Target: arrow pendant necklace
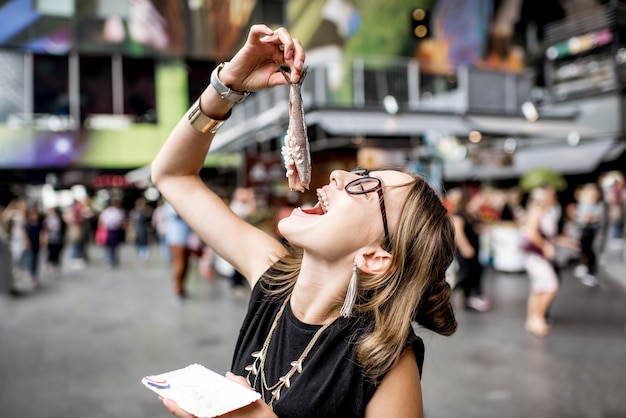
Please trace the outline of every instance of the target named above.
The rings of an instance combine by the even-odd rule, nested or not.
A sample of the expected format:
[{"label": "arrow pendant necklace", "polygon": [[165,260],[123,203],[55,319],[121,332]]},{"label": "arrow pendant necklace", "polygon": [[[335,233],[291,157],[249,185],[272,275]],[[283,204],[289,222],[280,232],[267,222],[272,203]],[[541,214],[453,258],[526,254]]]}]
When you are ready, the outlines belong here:
[{"label": "arrow pendant necklace", "polygon": [[[289,363],[292,367],[287,373],[280,377],[276,383],[271,386],[269,386],[266,380],[264,369],[267,352],[275,329],[279,320],[280,319],[291,296],[288,296],[277,313],[269,332],[260,351],[254,352],[250,355],[254,358],[253,363],[244,368],[248,371],[247,380],[252,387],[256,387],[257,379],[261,378],[261,395],[265,400],[265,391],[270,392],[272,396],[268,404],[273,409],[273,402],[279,400],[281,395],[281,390],[289,388],[291,384],[291,379],[296,373],[301,374],[303,369],[303,363],[309,353],[321,335],[337,318],[323,325],[314,335],[298,359]],[[254,382],[250,381],[251,376],[254,376]]]}]

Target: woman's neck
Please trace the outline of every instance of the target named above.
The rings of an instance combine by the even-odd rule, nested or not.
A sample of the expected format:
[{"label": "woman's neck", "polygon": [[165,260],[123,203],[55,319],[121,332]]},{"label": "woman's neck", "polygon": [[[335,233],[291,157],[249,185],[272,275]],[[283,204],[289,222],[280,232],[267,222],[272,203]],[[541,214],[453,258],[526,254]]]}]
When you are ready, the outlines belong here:
[{"label": "woman's neck", "polygon": [[330,263],[318,260],[313,260],[304,254],[302,262],[301,270],[292,294],[290,303],[292,311],[297,318],[304,323],[316,325],[325,324],[339,315],[339,308],[343,300],[352,271],[352,261],[343,261]]}]

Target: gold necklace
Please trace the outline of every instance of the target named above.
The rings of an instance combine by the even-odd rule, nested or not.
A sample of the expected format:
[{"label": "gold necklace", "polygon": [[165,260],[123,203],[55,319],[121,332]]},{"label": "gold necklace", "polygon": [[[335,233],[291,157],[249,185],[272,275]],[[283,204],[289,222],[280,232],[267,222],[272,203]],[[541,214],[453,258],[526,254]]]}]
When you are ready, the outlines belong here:
[{"label": "gold necklace", "polygon": [[[263,399],[265,399],[265,391],[271,392],[272,396],[268,405],[273,408],[273,402],[280,400],[280,393],[283,387],[289,388],[291,383],[291,379],[296,372],[301,374],[303,369],[303,363],[310,351],[321,335],[337,318],[323,325],[312,338],[298,359],[289,363],[292,367],[285,375],[281,376],[275,384],[271,386],[267,385],[264,369],[267,352],[275,329],[291,296],[288,296],[275,316],[273,323],[267,336],[261,350],[252,353],[251,355],[254,359],[253,363],[245,367],[248,372],[246,379],[252,387],[256,387],[257,380],[260,376],[261,382],[261,394]],[[250,381],[250,375],[254,375],[254,385]]]}]

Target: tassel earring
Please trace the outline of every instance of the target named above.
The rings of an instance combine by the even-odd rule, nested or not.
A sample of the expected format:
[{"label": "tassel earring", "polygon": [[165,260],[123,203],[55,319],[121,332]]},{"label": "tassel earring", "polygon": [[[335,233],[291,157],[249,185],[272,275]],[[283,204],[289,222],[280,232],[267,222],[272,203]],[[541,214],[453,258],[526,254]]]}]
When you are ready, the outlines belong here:
[{"label": "tassel earring", "polygon": [[357,271],[356,260],[352,270],[352,275],[349,283],[346,295],[344,302],[340,311],[340,315],[345,318],[351,317],[353,307],[356,301],[358,280]]}]

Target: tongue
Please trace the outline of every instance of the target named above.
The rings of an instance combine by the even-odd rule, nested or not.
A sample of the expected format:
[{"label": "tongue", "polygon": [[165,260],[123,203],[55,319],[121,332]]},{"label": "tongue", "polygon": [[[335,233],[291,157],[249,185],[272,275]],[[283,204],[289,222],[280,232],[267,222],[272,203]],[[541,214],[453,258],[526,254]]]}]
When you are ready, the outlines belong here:
[{"label": "tongue", "polygon": [[307,214],[319,215],[323,215],[324,213],[318,201],[314,207],[307,209],[302,209],[303,212]]}]

